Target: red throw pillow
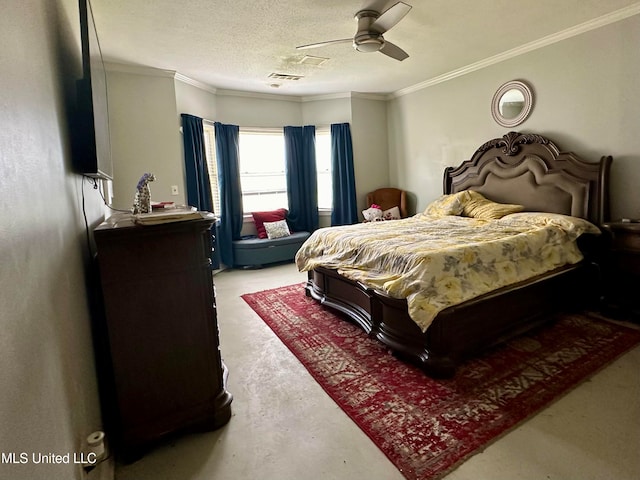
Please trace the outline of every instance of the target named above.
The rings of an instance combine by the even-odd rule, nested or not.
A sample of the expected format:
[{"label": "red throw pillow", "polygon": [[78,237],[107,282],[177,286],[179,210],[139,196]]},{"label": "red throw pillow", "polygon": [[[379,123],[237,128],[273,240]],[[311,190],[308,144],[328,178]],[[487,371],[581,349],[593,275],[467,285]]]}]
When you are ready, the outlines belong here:
[{"label": "red throw pillow", "polygon": [[252,214],[258,235],[259,238],[268,238],[264,224],[266,222],[273,222],[282,220],[286,220],[287,210],[283,208],[272,211],[254,212]]}]

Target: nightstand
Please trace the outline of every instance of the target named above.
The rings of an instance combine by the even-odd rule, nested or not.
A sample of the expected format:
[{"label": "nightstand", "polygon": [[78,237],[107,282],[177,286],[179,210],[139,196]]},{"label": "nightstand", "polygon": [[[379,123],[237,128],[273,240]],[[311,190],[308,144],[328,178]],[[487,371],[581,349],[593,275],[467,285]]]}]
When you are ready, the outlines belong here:
[{"label": "nightstand", "polygon": [[626,317],[630,317],[636,321],[640,320],[640,299],[637,298],[640,293],[640,222],[624,222],[616,221],[603,224],[603,229],[609,236],[608,243],[609,247],[603,271],[604,277],[605,302],[607,309]]}]

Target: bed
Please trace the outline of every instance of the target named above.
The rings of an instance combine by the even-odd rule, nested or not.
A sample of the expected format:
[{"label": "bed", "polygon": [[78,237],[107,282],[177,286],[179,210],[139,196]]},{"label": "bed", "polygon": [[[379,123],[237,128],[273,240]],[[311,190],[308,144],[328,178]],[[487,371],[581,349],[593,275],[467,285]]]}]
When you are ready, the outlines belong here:
[{"label": "bed", "polygon": [[[599,271],[596,260],[600,236],[587,232],[577,238],[580,257],[550,270],[491,290],[438,310],[426,324],[417,322],[413,297],[404,298],[396,292],[381,288],[376,282],[362,281],[351,271],[336,268],[318,258],[304,258],[311,249],[303,247],[296,258],[299,269],[308,271],[306,294],[328,307],[338,310],[369,334],[389,347],[396,355],[417,365],[432,377],[452,377],[460,363],[499,343],[514,337],[549,320],[554,312],[581,307],[587,302],[597,299],[599,292]],[[608,195],[607,188],[611,157],[603,156],[599,162],[587,162],[572,152],[561,152],[552,141],[541,135],[511,132],[480,146],[470,159],[455,168],[449,167],[444,170],[443,199],[479,194],[490,201],[510,205],[520,205],[524,212],[547,212],[552,215],[586,220],[595,225],[601,225],[608,217]],[[423,221],[413,218],[380,223]],[[428,297],[424,290],[413,292],[424,299]],[[318,231],[309,239],[329,233]],[[468,220],[448,218],[456,224]],[[358,225],[347,228],[362,228]]]}]

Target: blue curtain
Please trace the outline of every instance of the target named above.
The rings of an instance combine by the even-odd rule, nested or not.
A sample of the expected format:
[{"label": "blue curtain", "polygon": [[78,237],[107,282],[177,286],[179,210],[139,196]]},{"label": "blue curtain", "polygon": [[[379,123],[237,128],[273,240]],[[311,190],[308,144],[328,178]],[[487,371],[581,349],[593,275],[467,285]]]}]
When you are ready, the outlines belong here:
[{"label": "blue curtain", "polygon": [[[213,211],[213,205],[211,193],[210,177],[207,166],[203,129],[203,122],[201,118],[186,114],[182,114],[183,139],[187,194],[187,204],[195,207],[201,211]],[[211,258],[213,270],[219,268],[219,254],[216,242],[216,234],[211,236],[213,248]],[[216,232],[213,226],[212,233]]]},{"label": "blue curtain", "polygon": [[222,262],[229,267],[234,266],[233,248],[232,241],[240,238],[243,220],[242,194],[239,171],[239,127],[235,125],[225,125],[217,122],[214,124],[216,143],[216,154],[218,170],[220,195],[220,224],[218,230],[218,244],[221,254]]},{"label": "blue curtain", "polygon": [[318,228],[319,223],[317,193],[317,179],[315,145],[315,126],[298,127],[290,126],[284,126],[286,176],[289,211],[288,220],[293,231],[305,231],[312,232]]},{"label": "blue curtain", "polygon": [[212,211],[212,203],[211,196],[210,179],[207,166],[203,130],[203,121],[201,118],[186,114],[182,114],[184,153],[187,193],[187,201],[188,205],[194,206],[202,211]]},{"label": "blue curtain", "polygon": [[358,222],[353,155],[352,142],[349,123],[331,124],[331,156],[332,172],[333,206],[331,218],[331,222],[332,226],[353,224]]}]

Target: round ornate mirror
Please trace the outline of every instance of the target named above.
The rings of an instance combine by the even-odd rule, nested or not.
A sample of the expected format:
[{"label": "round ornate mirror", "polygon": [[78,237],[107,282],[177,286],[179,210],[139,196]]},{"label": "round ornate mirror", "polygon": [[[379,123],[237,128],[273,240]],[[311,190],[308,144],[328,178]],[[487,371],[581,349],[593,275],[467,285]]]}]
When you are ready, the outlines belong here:
[{"label": "round ornate mirror", "polygon": [[502,85],[496,92],[493,97],[491,107],[491,112],[494,119],[498,124],[504,127],[513,127],[523,123],[530,114],[533,104],[533,95],[529,86],[523,82],[519,81],[511,81]]}]

